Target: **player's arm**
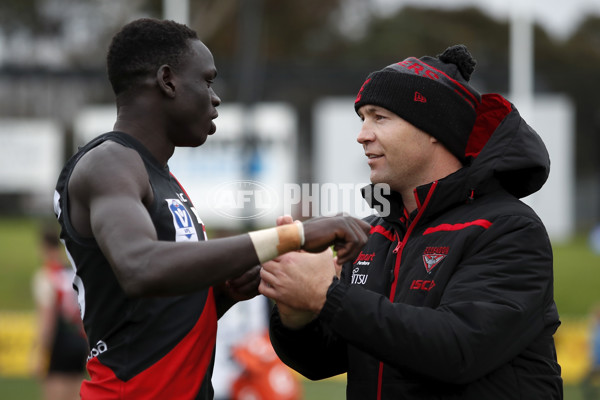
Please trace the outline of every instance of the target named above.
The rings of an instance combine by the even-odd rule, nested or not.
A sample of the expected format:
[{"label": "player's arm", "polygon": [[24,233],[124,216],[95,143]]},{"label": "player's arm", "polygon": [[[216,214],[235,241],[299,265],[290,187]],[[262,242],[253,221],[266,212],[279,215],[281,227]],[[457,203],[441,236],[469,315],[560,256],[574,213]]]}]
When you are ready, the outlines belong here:
[{"label": "player's arm", "polygon": [[[158,241],[155,230],[147,210],[152,194],[147,174],[142,161],[136,152],[113,142],[107,142],[86,154],[79,162],[73,174],[69,187],[71,204],[78,204],[80,212],[71,216],[75,223],[79,222],[82,232],[86,230],[86,214],[89,215],[89,228],[112,267],[116,276],[125,292],[132,296],[181,294],[222,283],[228,279],[242,275],[245,271],[283,252],[294,250],[299,241],[299,233],[294,235],[295,226],[286,228],[286,232],[276,231],[282,227],[257,232],[253,235],[247,234],[201,242],[176,242]],[[304,233],[304,249],[308,251],[321,251],[333,244],[341,257],[353,258],[365,242],[369,228],[358,219],[335,217],[308,221],[302,226]]]},{"label": "player's arm", "polygon": [[241,276],[228,280],[222,284],[214,288],[216,306],[218,318],[224,315],[227,310],[240,301],[248,300],[259,294],[258,287],[260,283],[260,274],[261,266],[257,265],[244,272]]}]

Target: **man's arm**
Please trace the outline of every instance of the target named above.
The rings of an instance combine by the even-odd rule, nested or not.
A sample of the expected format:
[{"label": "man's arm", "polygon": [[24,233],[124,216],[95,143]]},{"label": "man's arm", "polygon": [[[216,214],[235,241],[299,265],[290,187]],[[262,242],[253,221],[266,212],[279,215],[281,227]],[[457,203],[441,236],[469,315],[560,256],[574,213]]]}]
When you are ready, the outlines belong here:
[{"label": "man's arm", "polygon": [[[361,286],[332,281],[331,271],[323,272],[326,268],[316,269],[306,254],[290,253],[278,258],[278,262],[265,263],[259,292],[277,301],[298,309],[310,310],[319,315],[317,321],[347,343],[397,368],[404,368],[448,382],[463,383],[475,380],[514,358],[546,329],[544,307],[552,295],[552,262],[550,245],[542,225],[521,216],[514,216],[495,221],[494,226],[479,236],[478,250],[463,260],[446,286],[440,305],[436,309],[391,302],[384,295],[370,291]],[[323,284],[315,284],[314,279],[320,279],[328,283],[328,288]]]},{"label": "man's arm", "polygon": [[[181,294],[220,284],[231,278],[240,276],[249,269],[259,264],[255,243],[248,234],[200,242],[176,242],[158,241],[155,230],[146,208],[151,202],[152,192],[142,160],[136,152],[113,142],[107,142],[87,153],[77,164],[69,184],[70,215],[76,230],[83,235],[93,236],[110,263],[124,291],[130,296],[169,295]],[[321,251],[333,244],[348,258],[354,257],[367,239],[368,227],[363,222],[352,218],[316,218],[304,224],[305,243],[303,248],[309,251]]]},{"label": "man's arm", "polygon": [[327,378],[347,372],[348,366],[346,341],[332,331],[318,319],[314,320],[298,329],[290,329],[282,322],[281,311],[278,304],[272,310],[269,327],[271,342],[280,359],[287,365],[309,379],[315,380]]}]

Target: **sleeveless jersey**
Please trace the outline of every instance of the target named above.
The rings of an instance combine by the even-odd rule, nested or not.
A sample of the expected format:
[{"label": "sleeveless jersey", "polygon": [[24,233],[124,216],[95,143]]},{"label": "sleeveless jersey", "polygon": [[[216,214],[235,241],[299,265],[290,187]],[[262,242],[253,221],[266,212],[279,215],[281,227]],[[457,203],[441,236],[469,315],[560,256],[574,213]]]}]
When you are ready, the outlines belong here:
[{"label": "sleeveless jersey", "polygon": [[54,197],[54,209],[61,227],[61,238],[76,274],[73,285],[76,289],[82,318],[91,351],[88,357],[87,368],[91,379],[82,384],[81,393],[82,399],[152,399],[156,398],[191,399],[212,399],[213,391],[210,380],[212,373],[217,323],[216,308],[212,288],[181,296],[145,298],[130,298],[123,292],[107,260],[94,239],[82,237],[76,233],[69,219],[68,182],[75,165],[85,153],[107,140],[113,141],[137,151],[145,165],[155,198],[148,210],[160,241],[197,241],[206,239],[203,224],[185,191],[166,167],[161,166],[146,148],[131,136],[121,132],[110,132],[101,135],[84,146],[66,163],[59,177]]}]

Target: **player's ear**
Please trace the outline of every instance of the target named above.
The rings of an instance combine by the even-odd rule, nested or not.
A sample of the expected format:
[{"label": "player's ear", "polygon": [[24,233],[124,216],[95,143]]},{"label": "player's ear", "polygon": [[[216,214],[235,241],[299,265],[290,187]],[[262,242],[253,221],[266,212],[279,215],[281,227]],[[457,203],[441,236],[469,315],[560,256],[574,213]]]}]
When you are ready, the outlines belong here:
[{"label": "player's ear", "polygon": [[171,98],[175,98],[175,87],[173,71],[170,66],[165,64],[159,67],[156,74],[156,79],[160,90],[166,95]]}]

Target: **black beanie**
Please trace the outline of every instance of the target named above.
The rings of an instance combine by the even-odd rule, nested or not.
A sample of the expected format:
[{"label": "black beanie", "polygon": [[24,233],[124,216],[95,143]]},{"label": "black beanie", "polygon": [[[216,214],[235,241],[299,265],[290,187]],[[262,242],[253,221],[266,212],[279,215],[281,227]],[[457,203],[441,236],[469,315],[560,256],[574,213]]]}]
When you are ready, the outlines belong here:
[{"label": "black beanie", "polygon": [[480,94],[468,84],[476,63],[464,45],[454,45],[436,57],[424,56],[419,59],[411,57],[371,73],[363,84],[355,100],[355,111],[367,104],[380,106],[396,114],[413,125],[439,140],[442,144],[464,164],[466,160],[465,151],[470,134],[476,119],[476,110],[481,100]]}]

